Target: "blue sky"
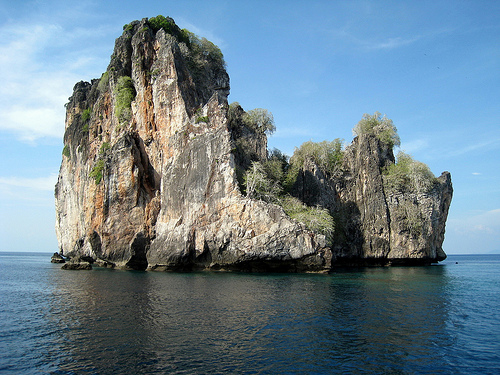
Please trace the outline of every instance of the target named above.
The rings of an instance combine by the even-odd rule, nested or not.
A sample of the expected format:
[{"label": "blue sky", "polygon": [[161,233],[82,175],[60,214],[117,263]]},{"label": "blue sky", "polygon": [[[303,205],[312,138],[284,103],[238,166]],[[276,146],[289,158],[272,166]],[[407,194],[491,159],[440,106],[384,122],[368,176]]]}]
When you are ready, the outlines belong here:
[{"label": "blue sky", "polygon": [[78,1],[46,1],[0,0],[0,251],[57,251],[53,191],[61,159],[65,115],[64,106],[76,82],[100,77],[107,67],[117,37],[121,34],[123,25],[131,21],[160,14],[174,18],[178,25],[210,40],[219,46],[224,54],[231,81],[230,102],[237,101],[246,109],[265,108],[273,113],[278,131],[269,139],[269,146],[278,148],[291,156],[295,147],[308,140],[318,141],[342,138],[348,143],[352,141],[352,129],[365,113],[382,112],[394,121],[402,141],[401,148],[429,166],[437,176],[446,170],[451,172],[455,192],[448,220],[444,249],[448,254],[500,252],[500,1],[494,1],[235,1]]}]

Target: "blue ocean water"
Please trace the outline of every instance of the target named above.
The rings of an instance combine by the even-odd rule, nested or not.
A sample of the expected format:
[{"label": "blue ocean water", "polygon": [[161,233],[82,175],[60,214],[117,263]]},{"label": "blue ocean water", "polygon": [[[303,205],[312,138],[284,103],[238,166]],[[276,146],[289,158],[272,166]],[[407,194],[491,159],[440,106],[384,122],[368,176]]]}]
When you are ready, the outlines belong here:
[{"label": "blue ocean water", "polygon": [[337,271],[329,275],[208,273],[166,273],[121,271],[95,268],[91,271],[62,271],[59,265],[50,263],[50,254],[30,253],[0,253],[0,373],[17,374],[302,374],[500,374],[500,255],[451,256],[439,265],[424,267],[363,268]]}]

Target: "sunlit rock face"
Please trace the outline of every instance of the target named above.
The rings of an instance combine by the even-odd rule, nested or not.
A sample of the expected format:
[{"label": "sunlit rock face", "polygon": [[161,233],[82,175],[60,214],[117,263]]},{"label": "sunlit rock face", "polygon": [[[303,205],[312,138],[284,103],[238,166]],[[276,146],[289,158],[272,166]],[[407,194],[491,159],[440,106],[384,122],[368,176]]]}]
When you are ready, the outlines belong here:
[{"label": "sunlit rock face", "polygon": [[[178,270],[207,269],[261,271],[324,271],[330,268],[331,253],[323,236],[306,230],[304,225],[289,218],[280,207],[248,199],[241,194],[235,173],[234,140],[243,131],[233,124],[229,126],[227,116],[228,107],[229,79],[223,65],[206,57],[195,56],[187,45],[162,29],[154,31],[146,20],[132,22],[117,40],[110,65],[101,79],[77,84],[67,106],[64,154],[56,187],[56,230],[61,253],[70,257],[89,257],[102,264],[131,269]],[[267,139],[256,136],[254,140],[246,134],[259,155],[266,155]],[[122,93],[128,91],[133,99],[128,109],[123,110]],[[124,88],[122,77],[130,77],[131,84]]]},{"label": "sunlit rock face", "polygon": [[[296,187],[293,194],[306,203],[326,207],[335,218],[336,234],[333,243],[327,243],[325,236],[308,230],[305,225],[290,218],[280,206],[250,199],[242,194],[237,175],[248,166],[247,153],[257,160],[267,158],[267,140],[265,135],[251,132],[237,119],[231,119],[228,110],[229,79],[222,60],[208,50],[197,50],[179,36],[180,31],[175,25],[167,32],[163,29],[155,30],[146,19],[128,24],[116,42],[109,67],[100,79],[77,83],[67,105],[63,156],[55,192],[56,208],[56,230],[60,253],[67,257],[108,267],[145,270],[222,270],[312,272],[328,272],[334,265],[357,264],[426,263],[446,258],[442,248],[446,218],[452,195],[451,178],[447,172],[441,176],[432,191],[425,194],[389,193],[384,187],[381,169],[389,162],[394,162],[393,152],[372,136],[360,136],[345,150],[341,172],[328,178],[311,162],[306,163],[300,177],[300,188]],[[418,230],[410,230],[402,203],[421,221]]]}]

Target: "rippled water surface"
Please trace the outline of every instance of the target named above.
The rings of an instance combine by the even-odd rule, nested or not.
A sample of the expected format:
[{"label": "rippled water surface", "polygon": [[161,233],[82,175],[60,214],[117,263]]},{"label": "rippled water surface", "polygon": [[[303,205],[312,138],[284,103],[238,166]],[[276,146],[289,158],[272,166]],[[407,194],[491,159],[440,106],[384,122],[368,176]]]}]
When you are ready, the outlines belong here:
[{"label": "rippled water surface", "polygon": [[145,373],[193,374],[241,373],[250,374],[322,374],[326,373],[383,374],[500,374],[500,256],[451,256],[442,265],[425,267],[368,268],[338,271],[330,275],[129,272],[95,268],[91,271],[64,271],[50,262],[50,254],[0,253],[0,373],[107,374],[132,374]]}]

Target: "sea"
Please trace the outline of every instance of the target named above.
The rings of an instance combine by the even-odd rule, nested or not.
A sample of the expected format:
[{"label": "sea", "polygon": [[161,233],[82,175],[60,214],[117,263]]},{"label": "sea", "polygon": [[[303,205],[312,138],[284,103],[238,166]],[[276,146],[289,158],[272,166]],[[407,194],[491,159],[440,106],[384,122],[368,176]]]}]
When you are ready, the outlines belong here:
[{"label": "sea", "polygon": [[126,271],[95,268],[90,271],[61,270],[61,265],[49,263],[51,254],[0,252],[0,374],[500,374],[500,255],[451,255],[441,264],[422,267],[387,267],[339,269],[330,274],[261,274],[205,272],[177,273]]}]

